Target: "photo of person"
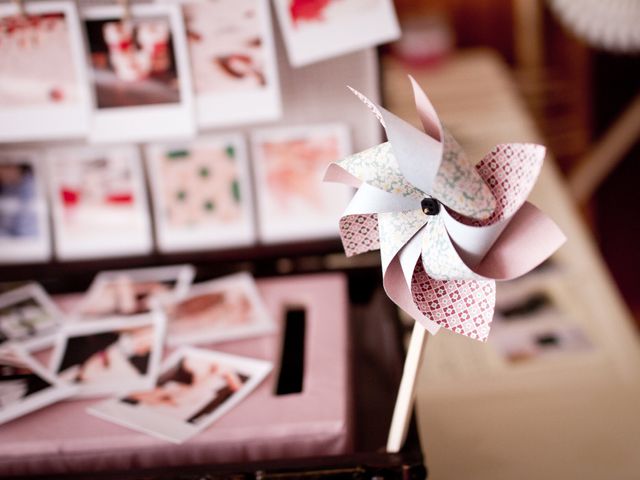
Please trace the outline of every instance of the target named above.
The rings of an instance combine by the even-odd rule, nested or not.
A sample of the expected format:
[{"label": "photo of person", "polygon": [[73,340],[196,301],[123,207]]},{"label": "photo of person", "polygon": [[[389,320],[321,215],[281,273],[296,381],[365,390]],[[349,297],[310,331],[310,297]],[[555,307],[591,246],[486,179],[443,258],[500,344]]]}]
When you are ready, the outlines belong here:
[{"label": "photo of person", "polygon": [[195,274],[195,269],[190,265],[177,265],[179,266],[157,267],[132,270],[110,271],[105,271],[98,274],[95,278],[82,301],[73,311],[73,315],[85,318],[137,315],[150,312],[154,306],[153,301],[159,297],[169,295],[178,296],[186,294]]},{"label": "photo of person", "polygon": [[181,443],[205,428],[232,408],[254,389],[265,377],[271,369],[271,364],[268,362],[209,351],[186,348],[177,351],[168,359],[153,389],[130,393],[122,398],[109,400],[89,408],[89,412],[104,419],[177,443]]},{"label": "photo of person", "polygon": [[136,147],[76,147],[50,149],[49,154],[49,180],[57,253],[60,258],[67,259],[109,255],[140,254],[149,252],[151,248],[150,222],[148,217],[141,161]]},{"label": "photo of person", "polygon": [[243,139],[239,134],[228,134],[223,136],[207,137],[186,144],[160,145],[149,145],[145,148],[148,170],[150,174],[156,230],[159,247],[162,251],[172,251],[234,247],[253,244],[255,237],[247,156]]},{"label": "photo of person", "polygon": [[54,370],[60,379],[78,387],[78,396],[92,396],[126,392],[131,390],[148,388],[156,380],[158,363],[161,355],[164,330],[164,318],[157,313],[122,319],[103,320],[94,322],[76,322],[65,325],[54,354]]},{"label": "photo of person", "polygon": [[349,190],[321,182],[328,164],[350,154],[350,142],[347,127],[341,124],[321,125],[257,130],[252,137],[252,148],[258,210],[259,237],[265,244],[337,236],[338,228],[335,218],[339,218],[352,195]]},{"label": "photo of person", "polygon": [[175,5],[163,4],[131,5],[129,15],[124,18],[123,8],[116,6],[94,6],[83,10],[95,110],[92,119],[90,138],[99,141],[143,141],[155,138],[168,138],[190,136],[195,132],[193,116],[192,89],[184,27],[179,8]]},{"label": "photo of person", "polygon": [[247,273],[239,273],[211,281],[193,285],[187,295],[159,303],[167,317],[167,341],[169,345],[204,344],[267,334],[274,330],[274,325],[261,299],[253,278]]},{"label": "photo of person", "polygon": [[86,122],[88,118],[88,93],[82,53],[81,37],[76,9],[72,2],[48,2],[47,4],[25,5],[27,16],[17,15],[15,5],[0,5],[0,141],[23,141],[79,135],[86,132]]},{"label": "photo of person", "polygon": [[98,109],[107,108],[175,103],[180,101],[179,80],[177,74],[175,56],[168,17],[155,17],[135,18],[124,21],[119,18],[90,19],[85,21],[93,73],[96,103]]},{"label": "photo of person", "polygon": [[278,119],[281,109],[276,60],[270,14],[268,3],[261,0],[222,0],[212,1],[193,0],[181,2],[186,24],[199,126],[208,127]]},{"label": "photo of person", "polygon": [[293,66],[298,67],[398,39],[401,35],[392,0],[275,0],[275,6],[285,41],[290,62]]},{"label": "photo of person", "polygon": [[14,347],[0,349],[0,424],[4,423],[68,397],[75,392],[72,388],[62,384],[50,375],[23,351]]},{"label": "photo of person", "polygon": [[24,261],[37,261],[47,259],[50,255],[49,234],[47,222],[47,207],[41,183],[42,179],[37,164],[37,151],[6,151],[0,152],[0,248],[0,263],[10,263]]},{"label": "photo of person", "polygon": [[35,351],[52,345],[55,336],[61,327],[63,320],[62,314],[42,287],[37,284],[29,284],[18,288],[10,290],[0,295],[0,348],[8,344],[20,344],[25,350]]}]

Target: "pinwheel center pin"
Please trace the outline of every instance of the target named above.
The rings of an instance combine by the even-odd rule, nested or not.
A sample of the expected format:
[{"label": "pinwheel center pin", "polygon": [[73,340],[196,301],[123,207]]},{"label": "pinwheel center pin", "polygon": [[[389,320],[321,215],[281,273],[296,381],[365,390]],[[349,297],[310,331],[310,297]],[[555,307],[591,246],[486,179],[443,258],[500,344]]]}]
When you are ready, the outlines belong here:
[{"label": "pinwheel center pin", "polygon": [[429,197],[425,197],[421,202],[421,208],[424,214],[434,216],[440,213],[440,203],[436,199]]}]

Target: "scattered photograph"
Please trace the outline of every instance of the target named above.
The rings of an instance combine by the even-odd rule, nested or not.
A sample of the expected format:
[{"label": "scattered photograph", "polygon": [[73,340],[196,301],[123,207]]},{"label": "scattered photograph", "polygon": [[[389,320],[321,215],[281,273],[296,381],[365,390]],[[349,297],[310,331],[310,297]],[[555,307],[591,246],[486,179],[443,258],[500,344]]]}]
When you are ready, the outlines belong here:
[{"label": "scattered photograph", "polygon": [[92,127],[91,138],[98,141],[131,141],[158,138],[189,136],[194,133],[192,94],[184,28],[179,8],[174,5],[133,5],[131,9],[131,18],[122,20],[122,8],[115,6],[93,7],[83,11],[88,46],[95,112]]},{"label": "scattered photograph", "polygon": [[397,40],[401,34],[392,0],[275,0],[274,3],[285,42],[290,63],[296,68],[362,49]]},{"label": "scattered photograph", "polygon": [[47,205],[43,184],[43,178],[38,151],[6,151],[0,151],[0,263],[23,263],[44,261],[50,258],[51,252]]},{"label": "scattered photograph", "polygon": [[587,333],[581,325],[573,319],[571,315],[553,295],[551,290],[538,286],[529,287],[518,291],[517,285],[504,295],[498,295],[495,314],[488,343],[492,345],[504,360],[510,364],[527,364],[540,359],[592,351],[594,346]]},{"label": "scattered photograph", "polygon": [[342,186],[324,183],[322,179],[328,164],[352,153],[348,129],[344,124],[315,125],[257,130],[252,136],[252,157],[255,176],[259,239],[265,243],[275,243],[336,237],[338,233],[338,219],[346,207],[353,193]]},{"label": "scattered photograph", "polygon": [[74,388],[61,382],[43,368],[24,351],[15,345],[10,348],[0,348],[0,424],[2,424],[52,404],[69,397],[75,393]]},{"label": "scattered photograph", "polygon": [[141,159],[137,148],[130,146],[114,146],[110,147],[74,147],[50,149],[48,153],[48,175],[56,253],[59,258],[64,260],[142,254],[150,253],[152,246],[151,231]]},{"label": "scattered photograph", "polygon": [[145,153],[151,186],[157,242],[160,250],[166,252],[228,248],[252,245],[255,241],[255,233],[248,162],[244,140],[238,133],[200,138],[193,142],[172,145],[158,144],[145,146]]},{"label": "scattered photograph", "polygon": [[130,391],[147,389],[153,386],[158,374],[164,339],[165,317],[159,312],[134,316],[104,320],[66,323],[57,339],[52,361],[53,370],[60,379],[77,388],[76,397],[92,397],[126,393]]},{"label": "scattered photograph", "polygon": [[108,421],[149,434],[174,443],[182,443],[206,428],[237,405],[261,383],[271,370],[272,366],[269,362],[210,351],[185,347],[173,353],[167,360],[154,388],[135,392],[118,399],[110,399],[89,408],[89,413]]},{"label": "scattered photograph", "polygon": [[0,348],[10,344],[18,344],[27,351],[37,351],[53,345],[56,336],[63,323],[63,315],[42,287],[36,283],[32,283],[0,294]]},{"label": "scattered photograph", "polygon": [[158,267],[128,270],[106,271],[99,273],[94,279],[86,294],[71,314],[84,319],[137,315],[150,312],[153,308],[153,300],[161,296],[182,296],[186,295],[195,275],[195,268],[190,265],[179,265],[175,266]]},{"label": "scattered photograph", "polygon": [[26,16],[17,15],[16,5],[10,4],[0,4],[0,141],[26,141],[81,136],[86,134],[89,115],[89,94],[81,31],[75,2],[67,1],[25,2]]},{"label": "scattered photograph", "polygon": [[269,3],[262,0],[186,0],[181,3],[185,19],[195,94],[198,126],[207,128],[278,119],[281,113],[280,90]]},{"label": "scattered photograph", "polygon": [[193,285],[186,296],[179,298],[160,299],[160,303],[167,318],[167,343],[171,346],[189,344],[207,344],[267,334],[275,330],[274,323],[264,305],[252,276],[245,272],[244,272]]}]

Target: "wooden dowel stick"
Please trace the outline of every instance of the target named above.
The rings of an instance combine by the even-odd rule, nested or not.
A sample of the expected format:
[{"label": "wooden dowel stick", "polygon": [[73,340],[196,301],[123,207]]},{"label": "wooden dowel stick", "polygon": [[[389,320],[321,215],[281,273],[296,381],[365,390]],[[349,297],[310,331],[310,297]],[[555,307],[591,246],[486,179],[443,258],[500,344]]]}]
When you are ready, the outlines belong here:
[{"label": "wooden dowel stick", "polygon": [[424,327],[417,322],[415,322],[411,336],[395,406],[391,423],[387,444],[387,452],[391,453],[395,453],[399,452],[405,441],[412,412],[415,394],[416,383],[426,345],[428,334]]}]

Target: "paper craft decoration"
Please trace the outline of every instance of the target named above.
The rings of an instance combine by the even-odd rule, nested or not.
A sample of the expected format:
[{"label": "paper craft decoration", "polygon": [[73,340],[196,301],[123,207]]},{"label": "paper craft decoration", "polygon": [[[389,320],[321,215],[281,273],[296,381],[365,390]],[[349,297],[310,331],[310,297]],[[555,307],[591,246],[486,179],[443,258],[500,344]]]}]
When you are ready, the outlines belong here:
[{"label": "paper craft decoration", "polygon": [[378,117],[385,128],[389,141],[332,164],[327,171],[326,180],[342,182],[359,188],[339,223],[345,251],[349,256],[377,249],[381,251],[385,290],[391,299],[432,333],[443,327],[478,340],[487,340],[495,301],[495,280],[508,280],[528,272],[552,254],[566,240],[559,228],[533,205],[525,201],[540,171],[545,153],[544,147],[532,144],[505,144],[496,146],[474,168],[450,133],[443,128],[433,106],[415,81],[411,78],[418,112],[425,132],[420,131],[356,92]]},{"label": "paper craft decoration", "polygon": [[152,246],[150,223],[141,160],[137,148],[130,146],[111,146],[107,147],[79,147],[53,148],[49,150],[47,159],[49,190],[51,201],[56,253],[60,259],[76,259],[150,253]]},{"label": "paper craft decoration", "polygon": [[192,285],[186,295],[165,298],[161,297],[157,300],[167,317],[167,343],[172,346],[188,344],[206,344],[264,335],[275,330],[274,322],[265,307],[254,280],[250,273],[242,272],[206,282]]},{"label": "paper craft decoration", "polygon": [[81,30],[75,3],[70,1],[54,1],[50,2],[24,2],[25,16],[20,15],[15,5],[6,4],[0,5],[0,141],[22,141],[77,137],[87,134],[90,106],[88,85]]},{"label": "paper craft decoration", "polygon": [[63,381],[78,388],[75,395],[79,397],[92,397],[126,393],[130,391],[151,388],[155,382],[158,374],[162,355],[166,322],[164,317],[160,312],[156,311],[149,314],[100,320],[66,323],[57,339],[51,362],[52,370]]},{"label": "paper craft decoration", "polygon": [[387,444],[387,451],[398,452],[406,436],[417,378],[426,341],[425,329],[434,335],[442,327],[481,341],[487,340],[495,302],[495,280],[507,280],[522,275],[544,261],[566,240],[556,224],[526,200],[541,169],[545,151],[544,147],[532,144],[505,144],[496,146],[474,167],[450,133],[444,129],[431,103],[415,81],[411,78],[416,105],[424,133],[373,103],[358,92],[353,91],[375,114],[386,130],[388,141],[335,163],[328,168],[325,179],[344,183],[359,189],[339,222],[345,252],[348,256],[379,249],[381,253],[384,288],[391,300],[416,320],[410,341]]},{"label": "paper craft decoration", "polygon": [[23,350],[14,345],[9,348],[0,348],[0,424],[4,423],[67,398],[75,393],[75,388],[60,381],[42,367]]},{"label": "paper craft decoration", "polygon": [[195,135],[192,89],[184,26],[179,7],[175,5],[146,5],[131,5],[129,18],[123,20],[123,8],[116,6],[97,6],[84,9],[83,14],[90,53],[91,81],[93,88],[94,110],[91,120],[90,138],[94,141],[143,141],[155,139],[184,138]]},{"label": "paper craft decoration", "polygon": [[161,374],[154,388],[147,391],[135,391],[122,398],[107,400],[89,408],[88,412],[105,420],[152,435],[177,444],[182,443],[206,428],[235,406],[260,384],[271,370],[272,366],[270,362],[199,349],[185,347],[173,353],[165,363]]},{"label": "paper craft decoration", "polygon": [[351,143],[347,125],[339,124],[306,125],[255,130],[251,135],[252,153],[252,164],[254,168],[258,221],[258,236],[263,243],[274,243],[337,237],[338,233],[335,218],[348,204],[352,193],[339,186],[322,184],[322,175],[329,164],[351,153]]},{"label": "paper craft decoration", "polygon": [[94,279],[84,297],[73,310],[72,315],[84,319],[136,315],[150,312],[154,307],[153,301],[160,296],[174,296],[178,297],[186,295],[195,275],[195,268],[190,265],[177,265],[127,270],[116,270],[100,272]]},{"label": "paper craft decoration", "polygon": [[278,119],[281,113],[280,90],[269,0],[218,0],[214,2],[207,0],[163,0],[181,4],[185,20],[195,95],[196,110],[198,126],[204,128],[225,126]]},{"label": "paper craft decoration", "polygon": [[38,150],[11,150],[0,152],[0,263],[16,263],[46,261],[51,255],[51,247],[47,205],[45,191],[43,184],[43,173]]},{"label": "paper craft decoration", "polygon": [[276,9],[291,65],[295,67],[299,67],[398,39],[401,35],[392,0],[275,0],[274,5]]},{"label": "paper craft decoration", "polygon": [[234,248],[254,244],[256,236],[254,222],[248,160],[245,142],[240,134],[226,134],[202,137],[193,142],[149,145],[145,147],[147,164],[150,180],[155,218],[156,236],[159,249],[164,252]]},{"label": "paper craft decoration", "polygon": [[63,315],[42,287],[34,282],[4,293],[0,295],[0,348],[9,344],[18,344],[27,351],[35,351],[51,346],[63,322]]}]

